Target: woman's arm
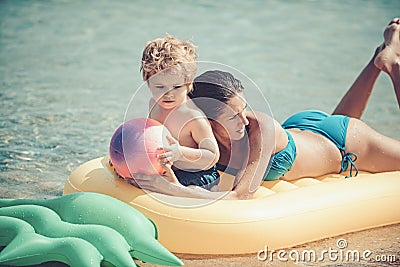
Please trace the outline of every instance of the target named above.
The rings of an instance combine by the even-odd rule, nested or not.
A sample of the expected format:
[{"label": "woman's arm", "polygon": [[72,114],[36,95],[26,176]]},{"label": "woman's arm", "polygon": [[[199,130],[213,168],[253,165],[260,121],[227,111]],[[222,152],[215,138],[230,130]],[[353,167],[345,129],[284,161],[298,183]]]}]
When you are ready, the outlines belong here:
[{"label": "woman's arm", "polygon": [[237,199],[235,192],[212,192],[196,186],[190,187],[186,187],[180,184],[171,168],[171,163],[162,164],[166,171],[162,176],[154,175],[147,175],[133,174],[133,177],[135,177],[135,182],[136,186],[146,190],[163,194],[181,197],[195,198],[208,199],[218,199],[222,198],[227,199]]},{"label": "woman's arm", "polygon": [[240,199],[247,199],[251,198],[256,190],[260,185],[267,169],[271,156],[274,152],[276,145],[276,134],[280,126],[273,118],[261,112],[247,111],[246,115],[249,121],[248,133],[249,145],[250,146],[248,163],[244,164],[242,170],[237,174],[236,179],[238,182],[233,191],[233,197]]},{"label": "woman's arm", "polygon": [[366,107],[376,81],[380,73],[380,69],[375,66],[374,61],[379,52],[383,49],[384,45],[383,44],[377,48],[372,58],[356,79],[352,85],[343,97],[335,109],[332,114],[339,114],[344,115],[355,118],[360,119]]}]

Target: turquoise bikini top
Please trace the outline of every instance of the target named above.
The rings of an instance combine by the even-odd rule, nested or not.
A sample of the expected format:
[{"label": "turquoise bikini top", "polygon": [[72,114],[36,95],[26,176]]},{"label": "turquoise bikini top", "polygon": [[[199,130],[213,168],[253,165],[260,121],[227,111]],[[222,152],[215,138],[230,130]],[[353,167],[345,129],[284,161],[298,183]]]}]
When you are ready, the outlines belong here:
[{"label": "turquoise bikini top", "polygon": [[268,181],[277,180],[287,172],[290,170],[296,158],[296,148],[295,143],[291,134],[286,130],[285,131],[288,137],[288,143],[286,147],[282,150],[272,156],[270,162],[270,166],[269,171],[267,170],[264,176],[263,180]]},{"label": "turquoise bikini top", "polygon": [[[285,130],[288,137],[288,143],[286,147],[282,150],[272,156],[268,166],[265,173],[263,180],[268,181],[276,180],[278,179],[291,169],[292,166],[296,157],[296,147],[293,139],[290,133]],[[221,164],[217,163],[217,169],[232,175],[237,175],[239,170],[225,166]]]}]

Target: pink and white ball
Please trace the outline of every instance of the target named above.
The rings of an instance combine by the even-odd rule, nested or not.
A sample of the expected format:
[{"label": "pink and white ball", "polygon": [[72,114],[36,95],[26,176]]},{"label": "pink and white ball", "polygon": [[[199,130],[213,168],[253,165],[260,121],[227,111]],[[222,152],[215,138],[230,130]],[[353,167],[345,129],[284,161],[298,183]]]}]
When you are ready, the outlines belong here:
[{"label": "pink and white ball", "polygon": [[116,130],[111,139],[110,146],[110,156],[111,162],[117,173],[124,178],[131,178],[132,173],[151,175],[162,174],[164,170],[159,162],[156,155],[163,152],[157,149],[164,147],[167,142],[166,136],[170,134],[167,128],[157,121],[152,119],[144,118],[137,118],[125,122]]}]

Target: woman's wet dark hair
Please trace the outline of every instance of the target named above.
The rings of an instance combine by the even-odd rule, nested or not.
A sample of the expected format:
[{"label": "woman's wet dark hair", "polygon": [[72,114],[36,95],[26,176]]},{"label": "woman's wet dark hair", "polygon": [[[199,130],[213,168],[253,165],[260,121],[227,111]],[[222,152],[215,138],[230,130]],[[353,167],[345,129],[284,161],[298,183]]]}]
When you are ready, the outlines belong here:
[{"label": "woman's wet dark hair", "polygon": [[208,119],[216,120],[222,109],[226,106],[228,101],[237,94],[243,92],[244,89],[240,81],[234,77],[231,73],[217,70],[214,70],[205,72],[194,79],[193,86],[193,91],[189,93],[189,96],[202,111],[204,112]]}]

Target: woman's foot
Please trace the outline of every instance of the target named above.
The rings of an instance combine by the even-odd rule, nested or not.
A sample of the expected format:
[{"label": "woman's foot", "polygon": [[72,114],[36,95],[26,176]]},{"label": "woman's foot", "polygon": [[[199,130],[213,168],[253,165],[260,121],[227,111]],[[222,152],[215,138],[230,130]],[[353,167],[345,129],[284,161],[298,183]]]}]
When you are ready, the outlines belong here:
[{"label": "woman's foot", "polygon": [[391,21],[387,27],[384,32],[384,43],[376,49],[376,56],[374,62],[375,66],[379,69],[389,74],[390,75],[393,69],[393,67],[400,64],[400,19],[396,18]]}]

